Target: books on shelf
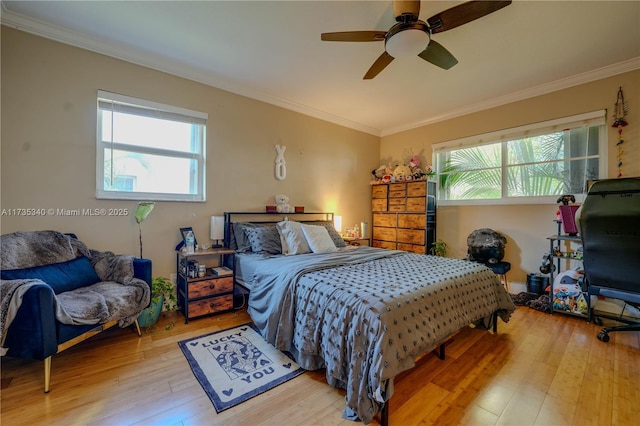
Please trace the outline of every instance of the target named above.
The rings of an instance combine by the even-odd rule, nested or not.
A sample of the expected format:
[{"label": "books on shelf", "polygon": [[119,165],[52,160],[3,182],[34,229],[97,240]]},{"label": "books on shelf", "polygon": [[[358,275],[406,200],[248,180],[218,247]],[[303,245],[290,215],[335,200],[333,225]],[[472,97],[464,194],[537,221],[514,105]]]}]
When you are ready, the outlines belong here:
[{"label": "books on shelf", "polygon": [[233,272],[230,268],[226,267],[214,267],[216,268],[211,268],[211,273],[212,271],[213,275],[220,276],[228,276],[232,275]]}]

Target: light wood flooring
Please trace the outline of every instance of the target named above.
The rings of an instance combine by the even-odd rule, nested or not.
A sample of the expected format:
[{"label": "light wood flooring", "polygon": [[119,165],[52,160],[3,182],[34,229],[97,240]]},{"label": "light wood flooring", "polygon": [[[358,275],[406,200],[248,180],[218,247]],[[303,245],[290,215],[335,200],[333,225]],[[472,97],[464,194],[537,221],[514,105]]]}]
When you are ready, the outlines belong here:
[{"label": "light wood flooring", "polygon": [[[398,377],[390,408],[390,425],[416,425],[637,425],[640,418],[640,332],[612,333],[610,343],[598,342],[596,335],[600,327],[578,318],[559,314],[550,315],[519,306],[508,325],[500,322],[497,334],[469,328],[457,334],[447,346],[447,357],[443,362],[431,354],[422,358],[414,369]],[[2,361],[1,422],[3,426],[30,425],[358,425],[341,417],[344,406],[344,392],[327,386],[323,371],[309,372],[218,415],[193,375],[178,345],[178,341],[250,321],[244,310],[184,323],[178,312],[164,317],[156,328],[139,338],[132,328],[114,328],[53,357],[51,393],[43,394],[43,362],[3,357]],[[166,331],[163,326],[175,321],[173,329]]]}]

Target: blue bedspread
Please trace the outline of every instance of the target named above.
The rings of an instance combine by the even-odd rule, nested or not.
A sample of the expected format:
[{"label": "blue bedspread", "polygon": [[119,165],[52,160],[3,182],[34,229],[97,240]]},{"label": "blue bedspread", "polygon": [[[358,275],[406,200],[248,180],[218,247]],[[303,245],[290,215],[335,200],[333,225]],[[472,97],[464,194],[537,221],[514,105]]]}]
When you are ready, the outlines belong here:
[{"label": "blue bedspread", "polygon": [[480,264],[462,260],[363,247],[333,253],[267,257],[255,274],[249,299],[249,313],[265,339],[279,349],[291,351],[304,369],[325,368],[329,385],[346,389],[346,406],[344,417],[369,423],[393,392],[393,378],[402,371],[412,368],[417,355],[434,349],[460,328],[476,323],[488,324],[495,311],[506,322],[515,308],[508,294],[491,270]]}]

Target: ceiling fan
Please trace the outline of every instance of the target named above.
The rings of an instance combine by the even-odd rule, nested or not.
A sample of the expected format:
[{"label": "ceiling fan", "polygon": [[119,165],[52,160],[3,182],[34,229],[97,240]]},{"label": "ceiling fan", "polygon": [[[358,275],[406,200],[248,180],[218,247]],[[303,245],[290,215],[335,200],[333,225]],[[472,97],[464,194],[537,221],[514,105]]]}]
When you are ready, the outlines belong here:
[{"label": "ceiling fan", "polygon": [[449,51],[436,41],[431,39],[431,35],[457,27],[494,12],[509,5],[512,1],[469,1],[450,8],[427,19],[426,22],[419,19],[420,5],[420,0],[407,1],[393,0],[393,9],[396,22],[388,31],[371,30],[322,33],[321,40],[326,41],[360,42],[385,41],[385,50],[368,70],[363,79],[372,79],[396,58],[406,56],[417,55],[426,61],[446,70],[456,65],[458,61]]}]

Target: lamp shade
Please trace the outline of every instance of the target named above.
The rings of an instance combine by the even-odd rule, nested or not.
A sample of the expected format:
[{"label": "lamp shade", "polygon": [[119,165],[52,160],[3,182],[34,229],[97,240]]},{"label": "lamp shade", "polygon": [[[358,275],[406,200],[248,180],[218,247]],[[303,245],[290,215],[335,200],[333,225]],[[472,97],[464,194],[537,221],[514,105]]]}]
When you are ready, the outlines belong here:
[{"label": "lamp shade", "polygon": [[385,47],[388,54],[395,58],[399,58],[411,56],[415,56],[422,52],[428,45],[430,40],[428,32],[423,31],[421,28],[408,28],[391,36],[386,40]]},{"label": "lamp shade", "polygon": [[336,215],[335,217],[334,215],[334,227],[338,233],[341,233],[342,231],[342,216],[340,216]]},{"label": "lamp shade", "polygon": [[210,223],[210,240],[224,240],[224,216],[211,216]]}]

